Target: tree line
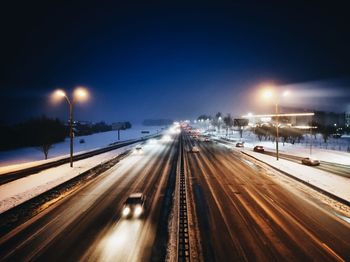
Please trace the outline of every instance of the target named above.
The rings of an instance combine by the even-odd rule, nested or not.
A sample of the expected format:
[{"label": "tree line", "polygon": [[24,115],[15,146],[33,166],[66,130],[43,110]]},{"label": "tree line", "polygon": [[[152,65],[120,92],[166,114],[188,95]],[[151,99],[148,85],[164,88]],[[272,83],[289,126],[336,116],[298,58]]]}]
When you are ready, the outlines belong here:
[{"label": "tree line", "polygon": [[[54,119],[43,116],[37,118],[33,118],[23,122],[11,125],[0,124],[0,150],[8,150],[26,147],[36,147],[43,153],[46,160],[48,157],[48,153],[55,143],[63,142],[69,135],[69,127],[57,118]],[[112,130],[112,126],[102,121],[97,123],[87,125],[79,123],[75,123],[73,128],[75,136],[88,135],[95,133],[108,131]],[[131,128],[131,124],[126,121],[126,128]]]},{"label": "tree line", "polygon": [[54,143],[62,142],[69,133],[68,129],[58,118],[54,119],[51,119],[45,116],[41,116],[41,117],[28,120],[24,122],[13,125],[1,125],[0,130],[0,136],[1,140],[0,146],[0,150],[7,150],[19,148],[24,147],[38,147],[44,154],[46,160],[47,158],[49,149],[51,148]]},{"label": "tree line", "polygon": [[[220,111],[213,117],[205,114],[201,115],[197,118],[197,121],[211,125],[219,130],[225,129],[227,137],[230,130],[239,132],[241,139],[244,131],[248,130],[256,135],[259,141],[266,140],[275,140],[277,135],[276,125],[271,124],[277,120],[273,117],[272,119],[272,123],[258,123],[254,126],[248,127],[249,122],[248,119],[240,118],[234,118],[229,114],[223,115]],[[324,143],[328,142],[329,138],[339,138],[346,132],[350,132],[349,127],[341,127],[334,125],[328,125],[312,120],[309,123],[310,129],[301,129],[288,125],[290,122],[290,118],[286,117],[279,117],[278,121],[280,125],[279,132],[279,136],[282,143],[300,143],[304,134],[312,134],[315,138],[318,133],[322,136]]]}]

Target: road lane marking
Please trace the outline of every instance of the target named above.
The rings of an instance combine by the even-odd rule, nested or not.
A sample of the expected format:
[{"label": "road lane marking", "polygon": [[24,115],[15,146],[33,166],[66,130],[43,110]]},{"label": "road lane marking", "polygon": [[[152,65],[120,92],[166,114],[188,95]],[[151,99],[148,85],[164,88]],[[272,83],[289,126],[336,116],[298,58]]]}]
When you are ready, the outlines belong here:
[{"label": "road lane marking", "polygon": [[322,244],[325,248],[327,250],[340,261],[341,261],[345,262],[346,261],[342,258],[330,248],[327,244],[323,243]]}]

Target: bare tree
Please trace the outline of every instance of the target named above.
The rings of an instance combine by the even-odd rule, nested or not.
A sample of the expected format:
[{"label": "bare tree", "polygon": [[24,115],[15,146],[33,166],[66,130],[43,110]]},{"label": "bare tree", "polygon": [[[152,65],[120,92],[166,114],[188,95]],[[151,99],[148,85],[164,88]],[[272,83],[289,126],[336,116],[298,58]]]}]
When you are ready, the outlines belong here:
[{"label": "bare tree", "polygon": [[233,120],[230,114],[227,114],[223,119],[223,120],[225,124],[226,130],[226,136],[228,136],[228,131],[233,125]]},{"label": "bare tree", "polygon": [[43,152],[45,157],[45,160],[48,159],[48,154],[50,149],[54,147],[53,146],[52,144],[48,144],[46,143],[42,145],[39,147],[39,150]]},{"label": "bare tree", "polygon": [[234,127],[235,125],[238,129],[240,136],[240,138],[242,138],[244,129],[248,124],[249,123],[248,119],[242,118],[236,118],[238,119],[234,119]]}]

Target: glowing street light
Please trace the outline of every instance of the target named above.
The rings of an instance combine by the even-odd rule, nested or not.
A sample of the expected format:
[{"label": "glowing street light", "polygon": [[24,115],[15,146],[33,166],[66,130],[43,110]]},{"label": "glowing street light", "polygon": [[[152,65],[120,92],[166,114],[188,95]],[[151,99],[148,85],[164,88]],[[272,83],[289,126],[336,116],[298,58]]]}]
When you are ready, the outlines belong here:
[{"label": "glowing street light", "polygon": [[273,97],[273,91],[269,89],[267,89],[263,91],[263,97],[268,99],[272,97]]},{"label": "glowing street light", "polygon": [[[262,94],[265,99],[270,99],[274,98],[275,102],[275,108],[276,126],[276,160],[279,160],[279,120],[278,99],[279,98],[272,90],[272,88],[270,89],[271,88],[264,90]],[[290,91],[286,90],[281,94],[282,97],[286,97],[290,95]]]},{"label": "glowing street light", "polygon": [[83,87],[77,87],[73,92],[71,99],[70,99],[64,91],[60,89],[56,90],[53,94],[52,97],[54,101],[58,101],[64,98],[67,102],[69,107],[69,114],[70,134],[70,167],[73,167],[73,139],[74,135],[73,130],[73,107],[76,102],[83,102],[87,100],[89,96],[88,90]]}]

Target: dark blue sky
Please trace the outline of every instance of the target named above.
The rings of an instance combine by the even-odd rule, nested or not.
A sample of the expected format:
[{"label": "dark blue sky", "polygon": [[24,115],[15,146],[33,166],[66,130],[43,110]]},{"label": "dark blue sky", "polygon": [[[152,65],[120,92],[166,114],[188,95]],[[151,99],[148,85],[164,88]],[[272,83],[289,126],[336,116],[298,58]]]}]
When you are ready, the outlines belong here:
[{"label": "dark blue sky", "polygon": [[[3,98],[0,121],[15,121],[42,114],[66,118],[66,105],[54,106],[49,105],[47,95],[58,86],[68,91],[78,84],[90,88],[93,99],[87,104],[76,107],[77,119],[97,121],[104,120],[110,122],[121,120],[141,121],[146,118],[193,118],[203,113],[228,112],[238,115],[256,109],[256,102],[250,96],[263,81],[272,81],[280,85],[345,78],[350,76],[350,20],[345,6],[308,5],[304,4],[282,5],[235,4],[228,1],[190,2],[167,1],[127,4],[122,1],[101,2],[77,1],[73,4],[49,1],[41,3],[25,1],[7,4],[2,8],[4,13],[1,17],[1,72],[0,85]],[[345,101],[333,109],[340,110],[347,105]],[[346,93],[348,87],[346,83],[341,88]]]}]

